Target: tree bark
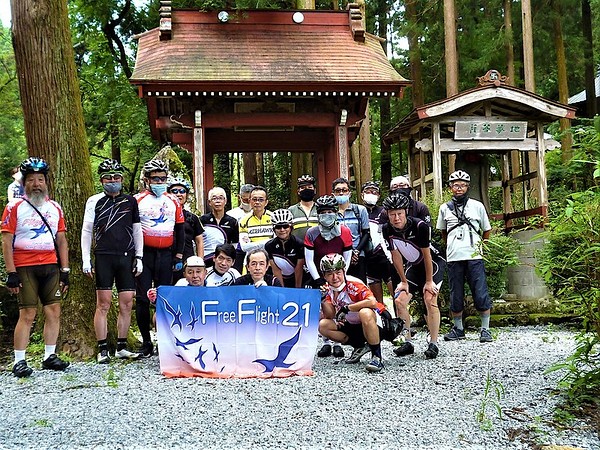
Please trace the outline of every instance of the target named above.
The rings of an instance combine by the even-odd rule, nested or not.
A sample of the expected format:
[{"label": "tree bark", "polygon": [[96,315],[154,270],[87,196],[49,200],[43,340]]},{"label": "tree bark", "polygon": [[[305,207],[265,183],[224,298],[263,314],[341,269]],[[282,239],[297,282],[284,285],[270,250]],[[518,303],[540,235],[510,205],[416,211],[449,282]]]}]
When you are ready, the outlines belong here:
[{"label": "tree bark", "polygon": [[512,23],[512,0],[504,0],[504,26],[506,57],[508,84],[514,86],[516,86],[514,59],[514,39]]},{"label": "tree bark", "polygon": [[530,92],[535,92],[535,80],[534,63],[533,40],[532,23],[531,4],[531,0],[522,0],[521,9],[522,7],[522,22],[523,44],[524,72],[525,89]]},{"label": "tree bark", "polygon": [[58,348],[76,356],[89,356],[95,353],[95,336],[93,328],[93,316],[95,308],[95,293],[93,282],[82,274],[79,238],[83,219],[85,199],[93,194],[93,187],[79,86],[75,65],[66,0],[11,0],[12,16],[13,44],[19,80],[19,87],[24,116],[25,133],[29,154],[42,157],[50,164],[51,195],[62,205],[67,223],[70,265],[72,269],[69,295],[62,301],[61,331]]},{"label": "tree bark", "polygon": [[458,94],[458,57],[456,39],[456,17],[455,4],[454,0],[444,0],[444,24],[445,46],[446,85],[446,93],[448,97]]},{"label": "tree bark", "polygon": [[[564,104],[568,104],[569,91],[568,91],[567,68],[566,58],[562,26],[562,9],[559,0],[552,0],[553,16],[553,36],[556,53],[557,61],[559,101]],[[572,156],[572,135],[569,130],[571,125],[570,119],[563,118],[559,120],[562,135],[561,142],[562,151],[561,155],[563,162],[568,162]]]},{"label": "tree bark", "polygon": [[421,54],[419,42],[420,33],[419,28],[419,23],[416,4],[416,0],[405,0],[405,7],[406,19],[408,23],[408,28],[407,33],[409,48],[409,59],[411,71],[412,85],[412,99],[413,107],[424,105],[424,95],[422,75],[422,67]]},{"label": "tree bark", "polygon": [[586,91],[586,104],[587,116],[591,118],[595,116],[598,112],[595,88],[595,68],[593,52],[593,40],[592,27],[591,8],[589,0],[582,0],[582,28],[584,40],[585,81]]}]

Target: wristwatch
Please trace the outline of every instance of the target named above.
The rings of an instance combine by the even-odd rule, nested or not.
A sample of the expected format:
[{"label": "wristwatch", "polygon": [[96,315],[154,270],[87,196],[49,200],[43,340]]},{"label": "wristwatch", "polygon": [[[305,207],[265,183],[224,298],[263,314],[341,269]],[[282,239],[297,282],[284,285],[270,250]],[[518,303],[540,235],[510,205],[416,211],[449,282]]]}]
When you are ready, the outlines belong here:
[{"label": "wristwatch", "polygon": [[70,273],[71,269],[68,267],[64,268],[62,268],[59,270],[63,273]]}]

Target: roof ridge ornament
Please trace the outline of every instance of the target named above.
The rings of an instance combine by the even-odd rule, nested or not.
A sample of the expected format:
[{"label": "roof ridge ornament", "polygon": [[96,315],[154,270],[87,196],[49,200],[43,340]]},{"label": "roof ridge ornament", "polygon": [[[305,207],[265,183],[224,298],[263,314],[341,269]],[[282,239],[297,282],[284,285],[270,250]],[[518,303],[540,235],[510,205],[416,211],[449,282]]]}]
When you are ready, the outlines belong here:
[{"label": "roof ridge ornament", "polygon": [[161,0],[160,3],[159,14],[160,18],[159,27],[159,36],[160,40],[170,40],[172,35],[172,17],[171,19],[172,7],[171,8],[172,0]]},{"label": "roof ridge ornament", "polygon": [[359,0],[360,3],[348,3],[347,8],[349,12],[350,18],[350,25],[354,40],[358,42],[365,42],[365,27],[363,15],[361,8],[361,3],[364,9],[364,0]]},{"label": "roof ridge ornament", "polygon": [[493,85],[497,87],[508,84],[509,77],[502,75],[498,70],[492,69],[487,71],[485,75],[480,77],[477,77],[479,86],[484,86]]}]

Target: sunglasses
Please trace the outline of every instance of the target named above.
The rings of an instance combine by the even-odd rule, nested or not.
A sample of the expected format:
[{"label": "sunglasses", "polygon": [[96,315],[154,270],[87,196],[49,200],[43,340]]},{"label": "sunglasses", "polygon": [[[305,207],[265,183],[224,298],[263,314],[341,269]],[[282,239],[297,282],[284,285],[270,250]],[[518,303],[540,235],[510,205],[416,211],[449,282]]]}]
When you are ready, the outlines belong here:
[{"label": "sunglasses", "polygon": [[349,189],[345,188],[338,188],[333,191],[334,193],[339,194],[349,193],[350,191]]},{"label": "sunglasses", "polygon": [[279,225],[275,225],[274,228],[276,230],[289,229],[290,227],[290,225],[288,224],[283,224]]},{"label": "sunglasses", "polygon": [[187,190],[183,188],[172,188],[170,191],[170,193],[175,194],[186,194],[187,192]]},{"label": "sunglasses", "polygon": [[167,176],[153,176],[149,178],[150,180],[151,181],[157,183],[163,183],[167,181]]},{"label": "sunglasses", "polygon": [[121,174],[108,174],[102,176],[101,179],[107,181],[117,181],[122,179],[123,178]]}]

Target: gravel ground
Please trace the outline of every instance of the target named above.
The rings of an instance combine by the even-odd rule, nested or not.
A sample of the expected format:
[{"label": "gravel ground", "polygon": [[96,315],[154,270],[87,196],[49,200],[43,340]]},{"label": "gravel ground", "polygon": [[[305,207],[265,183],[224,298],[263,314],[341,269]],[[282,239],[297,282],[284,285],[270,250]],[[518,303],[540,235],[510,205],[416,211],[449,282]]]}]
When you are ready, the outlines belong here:
[{"label": "gravel ground", "polygon": [[[158,357],[136,362],[112,362],[108,367],[90,363],[75,363],[64,373],[36,370],[30,379],[17,380],[9,371],[0,372],[0,448],[94,448],[98,449],[145,448],[200,448],[205,449],[260,448],[311,449],[315,448],[508,449],[530,449],[538,445],[565,445],[583,449],[600,449],[600,438],[597,432],[579,421],[560,431],[552,426],[552,411],[558,400],[550,394],[560,373],[543,374],[546,368],[570,354],[574,343],[574,333],[539,327],[500,328],[493,344],[480,344],[475,333],[467,333],[467,341],[442,343],[438,360],[425,360],[422,353],[426,345],[424,333],[416,335],[417,354],[401,359],[393,356],[391,343],[382,344],[386,368],[380,374],[368,374],[364,369],[368,356],[358,365],[336,364],[333,358],[315,359],[315,376],[280,379],[166,379],[159,372]],[[497,402],[494,387],[504,388],[504,396]],[[488,376],[491,389],[486,401],[484,392]],[[478,420],[477,412],[483,409],[484,420]],[[496,405],[504,412],[500,418]]]}]

